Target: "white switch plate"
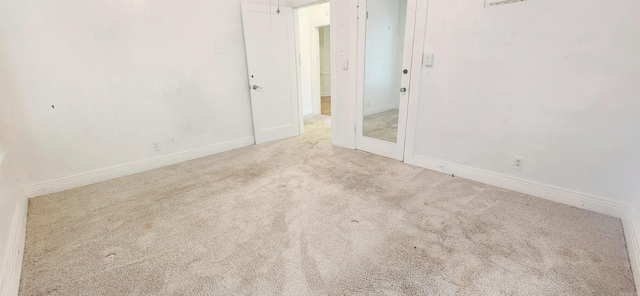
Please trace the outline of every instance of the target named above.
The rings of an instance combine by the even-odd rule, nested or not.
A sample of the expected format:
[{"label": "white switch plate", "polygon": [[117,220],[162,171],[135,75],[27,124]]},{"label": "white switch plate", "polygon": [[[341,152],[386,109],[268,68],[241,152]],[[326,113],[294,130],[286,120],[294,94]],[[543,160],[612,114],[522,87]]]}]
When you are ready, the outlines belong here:
[{"label": "white switch plate", "polygon": [[348,70],[348,58],[342,58],[342,69],[344,70]]},{"label": "white switch plate", "polygon": [[423,56],[423,65],[427,67],[433,66],[434,53],[424,53]]}]

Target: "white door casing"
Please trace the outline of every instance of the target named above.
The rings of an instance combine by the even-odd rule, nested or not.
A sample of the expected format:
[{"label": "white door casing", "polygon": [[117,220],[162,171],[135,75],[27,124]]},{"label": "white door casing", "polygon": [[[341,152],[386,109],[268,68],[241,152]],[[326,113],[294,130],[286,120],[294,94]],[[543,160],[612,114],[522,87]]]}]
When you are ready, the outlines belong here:
[{"label": "white door casing", "polygon": [[416,29],[414,33],[413,65],[410,85],[411,85],[412,91],[409,98],[405,144],[404,159],[405,162],[413,164],[414,152],[417,124],[419,116],[417,111],[419,107],[422,76],[424,75],[423,70],[425,38],[425,32],[427,19],[428,1],[419,1],[417,6],[416,23],[415,25]]},{"label": "white door casing", "polygon": [[255,140],[257,144],[295,136],[300,134],[300,118],[297,91],[293,9],[287,7],[279,7],[280,13],[275,11],[279,8],[268,5],[249,3],[241,3],[242,17],[248,73]]}]

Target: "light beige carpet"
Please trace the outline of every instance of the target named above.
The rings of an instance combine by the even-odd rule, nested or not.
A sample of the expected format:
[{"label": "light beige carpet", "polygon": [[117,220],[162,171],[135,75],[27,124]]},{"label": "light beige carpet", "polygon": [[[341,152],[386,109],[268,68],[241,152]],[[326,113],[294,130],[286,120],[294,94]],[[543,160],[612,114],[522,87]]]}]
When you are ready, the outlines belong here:
[{"label": "light beige carpet", "polygon": [[378,139],[395,143],[397,141],[398,125],[399,109],[392,109],[390,110],[365,116],[363,120],[363,131],[364,136]]},{"label": "light beige carpet", "polygon": [[335,147],[330,144],[328,123],[323,119],[307,123],[305,134],[295,138],[236,150],[135,175],[33,199],[29,203],[27,237],[20,293],[26,295],[355,295],[630,295],[635,293],[620,220],[521,194],[419,168],[372,154]]}]

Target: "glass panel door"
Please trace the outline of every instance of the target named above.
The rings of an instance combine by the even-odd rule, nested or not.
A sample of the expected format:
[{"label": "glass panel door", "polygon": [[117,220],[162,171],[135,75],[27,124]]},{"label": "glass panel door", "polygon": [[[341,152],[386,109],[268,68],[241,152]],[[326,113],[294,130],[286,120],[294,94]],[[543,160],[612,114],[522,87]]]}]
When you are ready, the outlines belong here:
[{"label": "glass panel door", "polygon": [[404,133],[406,126],[406,118],[409,89],[411,60],[416,6],[416,0],[366,0],[360,8],[359,31],[359,64],[358,81],[359,85],[358,102],[358,123],[360,128],[356,136],[356,148],[367,151],[402,160],[404,147]]}]

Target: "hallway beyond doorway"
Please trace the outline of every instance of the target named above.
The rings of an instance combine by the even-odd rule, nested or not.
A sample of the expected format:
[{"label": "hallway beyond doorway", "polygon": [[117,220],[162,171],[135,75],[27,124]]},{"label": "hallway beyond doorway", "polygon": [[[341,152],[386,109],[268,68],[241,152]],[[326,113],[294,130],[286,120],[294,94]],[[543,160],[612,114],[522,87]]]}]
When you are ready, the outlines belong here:
[{"label": "hallway beyond doorway", "polygon": [[296,32],[297,36],[298,66],[298,94],[301,108],[301,112],[303,116],[324,114],[322,115],[329,115],[330,113],[325,112],[322,101],[324,97],[331,97],[331,91],[330,30],[330,2],[319,4],[301,8],[297,10],[297,28]]},{"label": "hallway beyond doorway", "polygon": [[331,96],[324,96],[322,97],[321,98],[321,114],[324,115],[330,116],[331,114]]}]

